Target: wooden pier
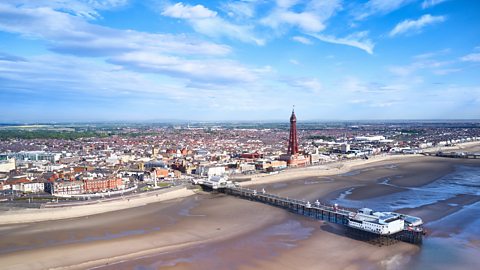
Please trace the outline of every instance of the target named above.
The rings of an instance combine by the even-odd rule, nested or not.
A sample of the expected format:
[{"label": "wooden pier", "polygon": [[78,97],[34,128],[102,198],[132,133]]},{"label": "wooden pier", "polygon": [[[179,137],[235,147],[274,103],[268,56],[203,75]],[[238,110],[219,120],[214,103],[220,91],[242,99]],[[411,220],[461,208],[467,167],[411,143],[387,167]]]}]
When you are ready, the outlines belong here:
[{"label": "wooden pier", "polygon": [[[348,222],[349,216],[356,213],[349,210],[343,209],[333,206],[327,205],[317,202],[313,203],[282,197],[264,192],[240,187],[224,187],[216,189],[217,191],[226,194],[249,200],[263,203],[284,209],[294,213],[318,220],[326,221],[332,223],[343,225],[347,228],[346,232],[347,236],[374,244],[379,245],[386,245],[401,241],[419,245],[422,241],[424,233],[422,227],[406,227],[404,230],[394,234],[386,235],[377,234],[349,227]],[[202,185],[207,190],[211,187]]]}]

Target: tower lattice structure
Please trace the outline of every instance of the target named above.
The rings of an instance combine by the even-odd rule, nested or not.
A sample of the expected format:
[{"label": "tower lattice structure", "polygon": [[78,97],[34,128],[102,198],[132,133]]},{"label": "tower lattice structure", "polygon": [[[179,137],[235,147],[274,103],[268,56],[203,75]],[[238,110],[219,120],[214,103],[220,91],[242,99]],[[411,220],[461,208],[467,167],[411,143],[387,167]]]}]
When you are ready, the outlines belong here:
[{"label": "tower lattice structure", "polygon": [[298,154],[298,140],[297,135],[296,120],[296,116],[294,110],[292,110],[292,113],[290,119],[290,133],[289,137],[288,152],[286,152],[290,155],[294,155]]}]

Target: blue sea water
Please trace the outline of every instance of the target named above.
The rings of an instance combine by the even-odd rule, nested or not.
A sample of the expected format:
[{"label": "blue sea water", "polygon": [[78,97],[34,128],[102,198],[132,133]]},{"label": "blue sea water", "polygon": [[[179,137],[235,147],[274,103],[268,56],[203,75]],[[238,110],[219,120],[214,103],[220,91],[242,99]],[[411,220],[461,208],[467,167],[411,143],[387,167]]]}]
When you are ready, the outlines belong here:
[{"label": "blue sea water", "polygon": [[[480,263],[480,202],[463,207],[460,211],[433,222],[428,225],[430,229],[434,232],[432,236],[426,237],[419,253],[413,257],[407,269],[417,270],[428,269],[436,270],[457,269],[479,269]],[[443,231],[450,232],[448,236],[434,236]]]},{"label": "blue sea water", "polygon": [[[459,211],[440,219],[426,224],[431,235],[425,237],[419,253],[413,256],[407,265],[401,265],[401,269],[421,270],[426,269],[438,270],[457,269],[480,269],[480,202],[462,207]],[[421,187],[409,188],[405,191],[360,201],[346,199],[351,192],[355,190],[353,188],[345,191],[331,203],[337,203],[342,206],[354,208],[367,207],[380,211],[392,211],[404,208],[415,208],[431,204],[463,194],[467,195],[480,196],[480,167],[462,166],[457,166],[453,172],[427,185]],[[378,184],[391,185],[388,178]]]},{"label": "blue sea water", "polygon": [[[351,200],[346,198],[354,189],[350,189],[341,194],[338,198],[331,202],[336,203],[344,207],[355,208],[368,207],[380,211],[392,211],[404,208],[415,208],[426,205],[449,199],[461,194],[474,195],[480,196],[480,167],[461,166],[457,166],[453,172],[425,186],[409,188],[405,191],[387,195],[363,200]],[[390,179],[386,179],[379,183],[394,186],[387,181]]]}]

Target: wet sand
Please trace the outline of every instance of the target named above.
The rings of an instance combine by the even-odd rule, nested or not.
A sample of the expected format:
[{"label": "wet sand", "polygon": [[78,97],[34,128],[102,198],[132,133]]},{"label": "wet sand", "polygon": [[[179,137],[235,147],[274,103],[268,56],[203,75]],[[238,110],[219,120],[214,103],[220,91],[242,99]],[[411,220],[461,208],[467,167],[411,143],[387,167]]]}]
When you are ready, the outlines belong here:
[{"label": "wet sand", "polygon": [[194,192],[185,188],[172,188],[131,196],[127,196],[114,200],[104,201],[98,200],[96,204],[81,205],[77,205],[69,207],[35,209],[17,209],[9,211],[2,211],[0,215],[0,225],[43,221],[50,220],[57,220],[81,217],[114,211],[142,206],[146,205],[150,203],[158,202],[191,196]]},{"label": "wet sand", "polygon": [[[313,182],[322,181],[329,181],[329,176],[337,175],[352,176],[365,171],[374,171],[377,175],[381,166],[391,166],[391,164],[408,163],[417,168],[405,168],[408,174],[410,180],[406,179],[388,179],[397,186],[382,187],[374,186],[360,187],[355,193],[351,195],[351,199],[359,199],[402,191],[401,185],[412,186],[416,185],[419,186],[424,185],[425,181],[421,179],[432,179],[431,174],[443,175],[445,170],[438,170],[438,163],[434,164],[435,171],[428,170],[432,165],[426,164],[427,160],[421,155],[383,155],[371,157],[367,160],[360,159],[334,162],[325,165],[321,165],[305,168],[290,169],[282,172],[276,175],[266,175],[262,174],[254,175],[250,181],[242,182],[241,185],[246,186],[255,186],[289,181],[290,182],[296,179],[306,179],[311,178]],[[51,220],[55,220],[79,217],[141,206],[151,203],[190,196],[194,194],[194,191],[183,189],[177,189],[170,191],[165,191],[161,190],[145,194],[136,195],[124,200],[107,201],[92,205],[65,207],[61,209],[26,209],[2,212],[1,214],[0,224],[10,224]],[[480,142],[469,142],[460,144],[456,146],[444,148],[453,151],[457,150],[466,151],[476,151],[480,149]],[[418,164],[412,164],[417,160],[423,161]],[[422,178],[422,174],[427,174],[426,178]],[[352,178],[362,185],[360,180]],[[475,159],[472,163],[479,162]],[[455,160],[449,163],[459,162]],[[435,156],[434,159],[440,159]],[[470,160],[460,162],[469,162]],[[315,178],[319,176],[319,180]]]},{"label": "wet sand", "polygon": [[415,157],[380,161],[366,166],[360,166],[353,170],[342,174],[325,176],[311,176],[276,182],[267,181],[263,184],[255,184],[250,187],[259,189],[265,188],[268,192],[288,197],[313,201],[317,199],[327,201],[336,198],[344,191],[354,187],[353,191],[346,196],[348,199],[359,200],[386,195],[406,190],[404,188],[423,186],[432,182],[445,175],[454,171],[455,166],[459,164],[477,166],[480,164],[480,160],[447,159],[434,157],[417,156]]},{"label": "wet sand", "polygon": [[416,157],[424,157],[421,155],[383,155],[379,156],[373,156],[367,160],[359,159],[340,161],[319,165],[303,168],[291,168],[287,170],[281,171],[277,174],[270,175],[264,174],[257,174],[247,178],[252,180],[239,183],[244,186],[248,186],[273,183],[285,181],[289,181],[295,179],[301,179],[318,176],[329,176],[343,174],[356,170],[372,166],[372,164],[378,164],[381,162],[390,162],[395,163],[404,160],[409,160]]},{"label": "wet sand", "polygon": [[413,254],[418,251],[418,247],[404,243],[399,243],[394,246],[388,246],[380,247],[359,241],[350,239],[342,235],[341,229],[336,229],[340,232],[332,232],[331,225],[324,225],[315,231],[310,238],[302,242],[294,249],[285,252],[273,260],[269,259],[262,260],[254,267],[243,267],[239,269],[336,269],[395,269],[396,264],[408,259],[408,255]]},{"label": "wet sand", "polygon": [[[243,186],[248,186],[273,183],[285,181],[290,181],[296,179],[302,179],[310,177],[338,175],[360,170],[364,168],[369,168],[383,164],[394,164],[405,162],[414,163],[415,159],[423,161],[422,163],[426,161],[425,157],[421,154],[409,155],[384,155],[372,156],[368,160],[360,159],[347,160],[343,161],[338,161],[321,165],[318,165],[305,168],[292,168],[272,175],[262,174],[257,174],[245,177],[237,177],[244,182],[239,183]],[[450,151],[480,152],[480,142],[472,142],[462,143],[455,146],[443,147],[439,147],[424,149],[425,152]],[[438,157],[433,157],[432,160],[439,159],[445,159]],[[420,165],[429,170],[428,166]],[[478,160],[473,160],[474,163],[478,163]],[[453,163],[458,162],[458,160],[454,160]],[[470,162],[468,161],[462,161],[459,163],[466,162]],[[417,170],[416,172],[426,172]]]},{"label": "wet sand", "polygon": [[[408,257],[397,256],[400,254],[412,254],[418,251],[418,247],[404,243],[399,243],[394,247],[379,247],[363,242],[350,239],[344,236],[342,227],[307,219],[297,219],[298,216],[292,215],[288,221],[284,221],[267,229],[254,231],[255,233],[235,238],[212,245],[207,245],[169,254],[164,254],[100,268],[110,270],[121,268],[132,269],[136,267],[142,269],[291,269],[391,269],[391,266]],[[272,232],[272,227],[276,229]]]},{"label": "wet sand", "polygon": [[[403,213],[410,215],[422,217],[423,221],[428,224],[429,223],[440,219],[444,217],[454,213],[462,209],[466,205],[470,205],[480,201],[480,196],[466,195],[457,195],[455,197],[435,203],[416,208],[407,208],[398,210],[398,212]],[[433,232],[437,235],[446,235],[453,232],[452,230],[440,232],[439,231]]]},{"label": "wet sand", "polygon": [[[79,218],[0,226],[0,262],[3,269],[83,269],[97,267],[108,269],[322,269],[401,269],[411,256],[419,252],[419,247],[405,243],[379,247],[343,236],[343,228],[289,213],[283,210],[257,203],[217,194],[199,194],[185,198],[157,203]],[[351,199],[362,199],[392,194],[409,187],[423,186],[454,170],[456,165],[480,166],[480,162],[429,157],[413,157],[387,160],[357,167],[352,171],[346,171],[339,175],[310,175],[283,182],[269,181],[254,183],[254,188],[265,188],[268,192],[299,199],[327,201],[356,186],[347,197]],[[405,209],[401,211],[419,215],[429,222],[440,219],[478,200],[478,196],[458,196],[449,200],[413,209]]]},{"label": "wet sand", "polygon": [[106,265],[116,261],[122,261],[194,246],[223,241],[241,234],[246,234],[270,225],[285,217],[286,213],[280,209],[272,209],[268,206],[255,204],[222,195],[205,194],[165,203],[155,203],[135,208],[74,219],[33,223],[22,225],[8,225],[0,226],[1,241],[0,246],[0,262],[3,269],[43,269],[50,268],[73,269],[84,269],[100,265]]}]

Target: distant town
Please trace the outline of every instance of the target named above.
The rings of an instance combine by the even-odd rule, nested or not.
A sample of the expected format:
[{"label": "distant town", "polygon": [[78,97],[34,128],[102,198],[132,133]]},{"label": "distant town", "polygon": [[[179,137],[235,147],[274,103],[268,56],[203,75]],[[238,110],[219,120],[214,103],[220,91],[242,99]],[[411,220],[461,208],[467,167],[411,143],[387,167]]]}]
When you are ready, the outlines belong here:
[{"label": "distant town", "polygon": [[[57,204],[59,200],[87,200],[100,197],[123,196],[129,193],[143,192],[180,185],[192,179],[222,177],[244,180],[255,174],[275,174],[292,167],[305,167],[351,159],[365,159],[380,155],[408,155],[431,151],[441,152],[443,148],[461,143],[480,141],[480,123],[472,121],[423,122],[324,122],[320,123],[299,121],[298,127],[292,111],[291,123],[230,123],[132,124],[86,124],[64,125],[4,125],[0,127],[0,186],[1,200],[26,205],[44,202]],[[295,125],[295,143],[290,135],[293,121]]]}]

